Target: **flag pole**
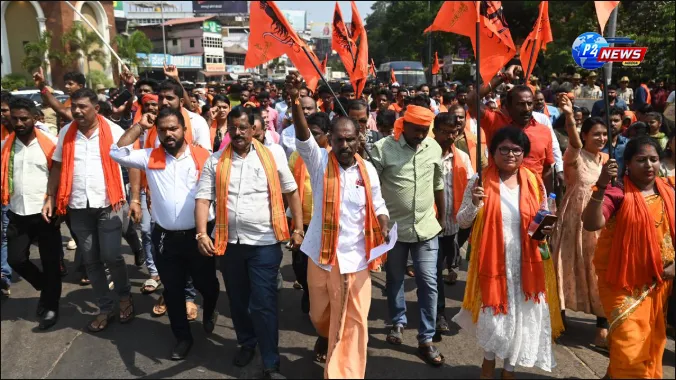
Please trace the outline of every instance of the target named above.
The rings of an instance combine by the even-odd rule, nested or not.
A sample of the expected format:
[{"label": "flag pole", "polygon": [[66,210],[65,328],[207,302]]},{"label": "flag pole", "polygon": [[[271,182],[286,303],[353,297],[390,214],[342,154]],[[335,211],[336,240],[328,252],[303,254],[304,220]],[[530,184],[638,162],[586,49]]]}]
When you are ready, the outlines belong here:
[{"label": "flag pole", "polygon": [[531,47],[531,52],[527,70],[525,73],[524,84],[528,85],[530,81],[530,74],[533,64],[533,60],[535,52],[535,45],[537,42],[537,37],[536,39]]},{"label": "flag pole", "polygon": [[[612,79],[612,62],[608,62],[603,67],[603,75],[604,81],[603,92],[603,96],[605,108],[605,122],[610,133],[609,134],[610,138],[608,138],[607,146],[609,157],[610,159],[614,158],[614,153],[612,147],[613,134],[614,132],[610,123],[610,109],[608,93],[608,87],[611,83]],[[615,38],[618,7],[615,7],[610,15],[609,26],[609,38]],[[614,42],[609,45],[614,47]]]},{"label": "flag pole", "polygon": [[[476,37],[475,35],[476,43],[475,56],[476,60],[475,79],[476,84],[475,86],[477,95],[476,98],[476,109],[480,112],[481,108],[480,83],[480,5],[480,1],[476,1]],[[477,143],[476,157],[478,180],[480,186],[482,183],[482,176],[481,159],[482,155],[481,142],[481,130],[480,123],[481,119],[480,115],[476,115],[476,121],[477,129],[476,133]]]}]

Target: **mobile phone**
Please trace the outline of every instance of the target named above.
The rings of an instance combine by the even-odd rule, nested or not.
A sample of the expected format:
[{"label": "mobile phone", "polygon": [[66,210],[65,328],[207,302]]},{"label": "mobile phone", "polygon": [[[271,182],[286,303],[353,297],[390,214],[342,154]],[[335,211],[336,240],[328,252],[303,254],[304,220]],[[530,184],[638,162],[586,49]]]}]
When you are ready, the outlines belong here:
[{"label": "mobile phone", "polygon": [[544,217],[544,218],[536,230],[531,237],[532,239],[537,240],[544,240],[545,236],[543,232],[542,233],[543,228],[547,227],[551,227],[555,225],[558,219],[557,215],[549,214]]},{"label": "mobile phone", "polygon": [[112,103],[115,107],[119,107],[126,103],[132,96],[132,94],[126,89],[120,93],[115,99]]}]

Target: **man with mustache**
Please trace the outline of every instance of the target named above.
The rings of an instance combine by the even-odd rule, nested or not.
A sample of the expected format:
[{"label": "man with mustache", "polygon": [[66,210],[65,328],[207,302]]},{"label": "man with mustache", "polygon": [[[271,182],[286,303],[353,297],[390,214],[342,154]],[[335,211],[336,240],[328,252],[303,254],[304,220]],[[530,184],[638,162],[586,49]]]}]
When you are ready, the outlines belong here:
[{"label": "man with mustache", "polygon": [[[204,329],[208,335],[213,332],[217,318],[216,305],[219,293],[219,284],[216,275],[215,258],[200,255],[196,247],[194,212],[195,202],[194,198],[202,168],[210,155],[209,151],[199,146],[191,146],[185,141],[186,124],[181,111],[165,106],[156,117],[148,112],[141,121],[130,128],[110,150],[110,156],[117,162],[126,167],[145,170],[152,201],[152,212],[155,223],[152,234],[156,263],[165,287],[164,294],[172,330],[178,342],[171,352],[171,360],[181,360],[186,357],[193,343],[186,312],[184,292],[186,276],[193,277],[195,286],[204,297]],[[155,123],[161,147],[134,150],[131,146],[143,132],[153,128]],[[214,215],[211,209],[209,219],[213,222]],[[208,230],[213,229],[213,223],[209,222]]]},{"label": "man with mustache", "polygon": [[[371,282],[369,270],[379,268],[381,257],[369,262],[371,248],[378,246],[388,237],[389,215],[381,194],[379,179],[374,167],[357,154],[359,147],[359,127],[355,121],[346,117],[338,117],[332,121],[330,129],[331,152],[321,148],[315,140],[298,102],[294,102],[292,110],[296,132],[298,153],[306,164],[313,190],[313,203],[315,207],[308,230],[308,237],[300,248],[308,257],[308,285],[310,292],[310,316],[319,336],[315,349],[315,355],[320,356],[328,347],[324,378],[365,378],[368,335],[368,316],[371,300]],[[292,98],[297,100],[300,80],[296,76],[288,79]]]},{"label": "man with mustache", "polygon": [[[42,205],[47,186],[52,159],[57,139],[48,133],[38,129],[35,125],[37,109],[32,100],[21,98],[15,98],[10,103],[10,117],[14,130],[1,144],[2,203],[3,208],[8,207],[7,215],[9,223],[7,227],[8,251],[8,261],[13,270],[29,282],[40,294],[36,313],[40,319],[38,330],[46,330],[57,322],[59,315],[59,301],[61,293],[60,258],[62,254],[60,229],[56,219],[46,221],[41,218]],[[32,241],[37,239],[42,269],[40,269],[29,260],[29,249]]]},{"label": "man with mustache", "polygon": [[[232,142],[224,149],[211,156],[205,164],[196,196],[195,217],[199,252],[208,257],[216,255],[221,256],[221,270],[228,294],[233,323],[240,349],[234,358],[234,365],[244,367],[253,359],[256,347],[259,343],[264,367],[265,378],[279,378],[280,357],[278,347],[277,276],[282,257],[280,242],[291,239],[292,249],[298,249],[304,236],[302,210],[295,180],[289,169],[285,154],[277,143],[266,147],[253,137],[254,118],[252,113],[246,113],[243,108],[237,107],[228,114],[228,131]],[[212,202],[216,202],[216,226],[213,235],[215,243],[208,233],[207,223]],[[293,233],[289,235],[289,227],[286,219],[283,196],[289,206],[294,220]]]},{"label": "man with mustache", "polygon": [[[54,110],[59,118],[68,122],[74,119],[71,110],[71,99],[66,100],[63,104],[52,94],[51,90],[47,85],[45,81],[43,68],[41,67],[33,75],[33,79],[36,87],[40,90],[43,104],[46,104]],[[64,90],[65,94],[70,96],[77,91],[85,87],[86,79],[83,73],[76,72],[68,72],[63,76],[64,84]]]},{"label": "man with mustache", "polygon": [[119,317],[121,323],[131,322],[135,314],[125,262],[121,254],[121,243],[123,223],[123,207],[125,200],[121,168],[109,156],[110,147],[117,142],[124,132],[122,128],[98,114],[97,96],[91,89],[80,89],[71,95],[71,112],[74,120],[61,130],[55,151],[42,213],[45,222],[50,223],[56,215],[64,215],[68,210],[72,229],[78,240],[78,249],[82,254],[88,277],[91,281],[100,312],[87,327],[92,333],[103,331],[114,317],[113,300],[109,295],[110,291],[103,263],[111,272],[115,290],[120,300]]},{"label": "man with mustache", "polygon": [[[295,129],[293,124],[283,130],[281,134],[281,144],[288,158],[289,158],[294,151],[296,151],[295,141],[296,141]],[[303,110],[303,113],[306,118],[311,115],[317,113],[317,105],[314,99],[310,97],[306,96],[300,96],[299,94],[300,98],[300,103]],[[332,97],[330,101],[334,101]],[[323,112],[328,114],[328,112],[324,111]],[[325,100],[325,104],[327,104]]]},{"label": "man with mustache", "polygon": [[[620,98],[618,98],[617,91],[617,87],[612,84],[608,86],[608,92],[609,108],[617,107],[624,111],[628,110],[627,104]],[[595,102],[592,107],[591,114],[592,117],[597,116],[601,116],[605,111],[605,105],[604,98]]]},{"label": "man with mustache", "polygon": [[368,105],[362,100],[350,100],[346,109],[349,117],[357,121],[359,126],[360,140],[360,146],[358,150],[358,154],[368,157],[366,152],[370,152],[374,144],[384,137],[377,130],[377,126],[375,131],[369,127],[372,118],[368,111]]},{"label": "man with mustache", "polygon": [[391,222],[398,224],[398,239],[393,249],[389,252],[386,265],[389,314],[393,326],[387,337],[388,344],[399,345],[403,344],[403,332],[407,323],[404,293],[404,279],[409,251],[413,261],[420,313],[420,324],[418,330],[418,355],[430,365],[437,367],[444,363],[444,357],[432,343],[435,333],[437,310],[437,262],[439,245],[437,235],[444,229],[445,221],[441,213],[436,218],[434,207],[438,210],[445,210],[443,173],[441,163],[442,149],[435,140],[427,137],[435,115],[429,108],[429,100],[422,95],[413,99],[412,104],[407,106],[404,117],[395,122],[394,134],[377,142],[371,151],[372,161],[381,180],[383,192]]}]

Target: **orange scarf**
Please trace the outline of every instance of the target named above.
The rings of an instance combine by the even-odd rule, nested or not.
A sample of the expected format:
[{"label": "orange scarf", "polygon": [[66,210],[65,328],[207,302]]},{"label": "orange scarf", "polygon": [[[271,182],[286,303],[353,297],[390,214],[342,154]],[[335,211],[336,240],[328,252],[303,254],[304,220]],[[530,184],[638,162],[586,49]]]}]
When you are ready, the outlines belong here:
[{"label": "orange scarf", "polygon": [[[625,175],[624,182],[624,198],[616,217],[616,237],[612,243],[610,252],[606,280],[610,284],[616,287],[631,290],[644,285],[649,285],[655,282],[662,283],[663,266],[660,251],[661,243],[658,239],[656,231],[653,227],[656,221],[650,214],[646,203],[639,189]],[[658,192],[664,203],[667,220],[670,226],[672,242],[674,238],[674,189],[670,187],[666,180],[658,177],[655,182]]]},{"label": "orange scarf", "polygon": [[[276,238],[280,241],[286,240],[290,238],[283,200],[282,196],[279,176],[274,158],[271,151],[256,139],[252,139],[252,143],[255,149],[248,154],[257,154],[265,171],[268,182],[269,197],[271,206],[272,225]],[[228,242],[228,195],[232,162],[233,151],[232,144],[228,144],[221,156],[216,168],[216,193],[217,199],[216,206],[215,247],[217,256],[221,256],[225,254]]]},{"label": "orange scarf", "polygon": [[397,117],[403,109],[404,108],[400,106],[396,103],[392,103],[388,108],[390,110],[396,111]]},{"label": "orange scarf", "polygon": [[[322,232],[320,256],[320,265],[336,265],[336,249],[338,245],[341,201],[340,192],[340,168],[335,153],[331,150],[324,178],[324,187],[322,221]],[[383,238],[373,203],[370,179],[363,160],[357,153],[355,157],[364,186],[366,196],[365,219],[364,231],[366,260],[370,260],[370,253],[371,249],[383,243]],[[385,261],[385,256],[368,264],[371,271]]]},{"label": "orange scarf", "polygon": [[[0,171],[2,174],[1,186],[2,184],[1,197],[1,201],[3,205],[9,204],[13,189],[10,189],[10,164],[12,164],[13,166],[11,150],[12,151],[16,136],[14,132],[8,135],[4,148],[1,153]],[[48,138],[42,131],[37,128],[35,128],[36,139],[46,157],[49,170],[52,166],[52,157],[56,146],[53,141]]]},{"label": "orange scarf", "polygon": [[[99,135],[99,145],[102,167],[105,183],[107,196],[112,206],[113,210],[117,211],[124,203],[125,199],[119,165],[110,157],[110,148],[114,143],[110,126],[105,118],[98,114],[97,116]],[[62,155],[62,165],[59,189],[57,195],[57,214],[61,215],[65,215],[72,191],[76,134],[78,130],[78,124],[74,120],[70,125],[69,129],[64,137]]]},{"label": "orange scarf", "polygon": [[547,105],[545,104],[544,108],[543,113],[544,114],[549,118],[551,118],[550,113],[550,112]]},{"label": "orange scarf", "polygon": [[462,202],[467,184],[467,169],[460,158],[457,150],[454,144],[451,144],[453,156],[452,162],[453,188],[453,212],[454,218],[456,218]]},{"label": "orange scarf", "polygon": [[646,84],[641,84],[640,87],[643,88],[646,93],[646,99],[645,103],[647,104],[651,104],[651,94],[649,89]]},{"label": "orange scarf", "polygon": [[[191,123],[189,115],[185,108],[181,108],[181,112],[183,116],[185,124],[186,129],[185,136],[185,140],[188,144],[193,145],[193,137]],[[154,148],[155,142],[157,138],[157,127],[153,126],[149,131],[146,139],[144,144],[144,148]]]},{"label": "orange scarf", "polygon": [[144,114],[143,111],[143,103],[144,105],[146,101],[153,100],[156,102],[160,101],[158,95],[152,94],[146,94],[141,97],[140,101],[135,102],[134,109],[135,107],[135,112],[133,120],[132,125],[139,123]]},{"label": "orange scarf", "polygon": [[7,136],[9,136],[10,132],[9,131],[5,126],[5,125],[0,124],[0,141],[4,141]]},{"label": "orange scarf", "polygon": [[[152,150],[149,158],[148,167],[149,170],[164,170],[166,167],[166,155],[164,147],[157,147]],[[210,155],[209,151],[199,146],[190,146],[189,149],[197,170],[198,172],[198,181],[203,168]]]},{"label": "orange scarf", "polygon": [[[300,204],[304,206],[305,190],[305,186],[306,178],[308,173],[307,168],[303,160],[299,155],[296,160],[294,165],[293,174],[299,189]],[[294,219],[294,226],[299,226]],[[304,220],[305,224],[309,224],[310,221],[305,221]]]},{"label": "orange scarf", "polygon": [[405,116],[397,119],[396,120],[394,126],[393,135],[394,139],[398,141],[403,132],[404,128],[404,122],[409,122],[414,124],[421,125],[430,126],[434,119],[435,115],[429,108],[412,105],[407,106]]},{"label": "orange scarf", "polygon": [[[500,179],[497,167],[491,164],[484,172],[484,186],[486,193],[484,209],[485,216],[484,225],[493,227],[489,229],[484,229],[480,239],[479,256],[479,282],[483,307],[492,307],[495,314],[507,314],[507,306],[508,302],[507,291],[505,261],[505,246],[503,232],[500,190]],[[521,216],[521,277],[522,290],[526,300],[531,299],[535,302],[539,302],[539,294],[545,294],[545,285],[544,268],[538,242],[528,237],[528,228],[540,207],[537,200],[543,198],[541,191],[541,179],[525,167],[520,167],[518,174],[518,180],[520,187],[519,209]]]}]

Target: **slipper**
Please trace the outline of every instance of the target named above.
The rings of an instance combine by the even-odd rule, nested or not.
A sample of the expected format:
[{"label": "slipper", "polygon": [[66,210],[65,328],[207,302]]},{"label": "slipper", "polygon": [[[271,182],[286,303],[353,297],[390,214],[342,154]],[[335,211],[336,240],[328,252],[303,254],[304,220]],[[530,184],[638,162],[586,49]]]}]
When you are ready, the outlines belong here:
[{"label": "slipper", "polygon": [[81,279],[79,284],[81,285],[79,286],[86,286],[91,285],[91,281],[85,274]]},{"label": "slipper", "polygon": [[161,283],[161,280],[155,280],[152,278],[150,278],[146,280],[141,288],[141,293],[146,295],[151,294],[157,290]]},{"label": "slipper", "polygon": [[[88,330],[93,333],[97,333],[102,331],[106,329],[111,321],[114,319],[114,313],[109,314],[105,315],[105,319],[101,318],[104,314],[97,315],[95,319],[90,322],[87,326]],[[96,326],[92,325],[96,322]]]},{"label": "slipper", "polygon": [[135,311],[133,299],[131,295],[130,294],[128,301],[128,303],[126,307],[122,308],[122,301],[120,301],[120,313],[119,320],[120,318],[120,323],[123,324],[127,323],[131,321],[135,318]]},{"label": "slipper", "polygon": [[406,274],[410,277],[415,277],[415,273],[414,268],[413,266],[409,266],[408,265]]},{"label": "slipper", "polygon": [[395,326],[390,331],[386,339],[387,342],[393,345],[401,345],[403,341],[403,332],[404,328],[401,326]]},{"label": "slipper", "polygon": [[315,344],[314,349],[314,361],[321,363],[326,363],[327,358],[328,346],[328,338],[318,337]]},{"label": "slipper", "polygon": [[426,363],[434,367],[439,367],[443,365],[445,361],[444,357],[434,345],[428,345],[424,346],[419,346],[417,352],[418,356],[422,358]]},{"label": "slipper", "polygon": [[188,322],[197,320],[198,313],[198,309],[197,305],[193,302],[188,301],[187,303],[186,301],[187,318]]},{"label": "slipper", "polygon": [[293,288],[297,290],[303,289],[303,286],[297,281],[295,281],[293,285]]},{"label": "slipper", "polygon": [[458,275],[456,271],[450,270],[448,274],[445,277],[444,282],[449,285],[454,285],[457,281],[457,279]]},{"label": "slipper", "polygon": [[164,315],[167,311],[167,307],[164,301],[163,295],[159,297],[157,304],[153,307],[152,311],[154,316],[159,317]]}]

